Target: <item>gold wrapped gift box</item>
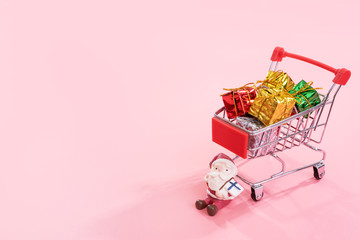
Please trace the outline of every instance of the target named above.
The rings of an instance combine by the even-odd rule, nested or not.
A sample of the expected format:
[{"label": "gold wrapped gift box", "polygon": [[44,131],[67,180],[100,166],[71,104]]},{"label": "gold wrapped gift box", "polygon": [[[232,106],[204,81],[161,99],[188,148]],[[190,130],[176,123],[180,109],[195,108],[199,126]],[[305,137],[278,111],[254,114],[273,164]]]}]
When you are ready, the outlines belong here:
[{"label": "gold wrapped gift box", "polygon": [[287,73],[284,73],[284,72],[280,70],[275,72],[273,71],[269,71],[267,76],[264,81],[263,80],[261,86],[264,86],[270,89],[276,89],[289,91],[290,90],[295,86],[295,84]]},{"label": "gold wrapped gift box", "polygon": [[264,125],[268,126],[275,123],[280,121],[290,116],[293,110],[294,106],[296,102],[295,98],[289,93],[287,91],[275,89],[275,88],[270,89],[264,88],[260,88],[257,95],[249,111],[249,114],[259,119]]}]

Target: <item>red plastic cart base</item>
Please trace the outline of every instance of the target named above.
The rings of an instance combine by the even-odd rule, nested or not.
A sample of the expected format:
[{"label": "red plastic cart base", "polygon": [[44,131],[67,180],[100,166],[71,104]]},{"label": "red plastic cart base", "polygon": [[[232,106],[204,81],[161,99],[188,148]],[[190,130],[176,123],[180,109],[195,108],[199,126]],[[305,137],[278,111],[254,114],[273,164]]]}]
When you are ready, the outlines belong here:
[{"label": "red plastic cart base", "polygon": [[212,121],[212,139],[214,142],[231,151],[237,155],[243,158],[247,158],[248,135],[248,134],[233,126],[213,116]]}]

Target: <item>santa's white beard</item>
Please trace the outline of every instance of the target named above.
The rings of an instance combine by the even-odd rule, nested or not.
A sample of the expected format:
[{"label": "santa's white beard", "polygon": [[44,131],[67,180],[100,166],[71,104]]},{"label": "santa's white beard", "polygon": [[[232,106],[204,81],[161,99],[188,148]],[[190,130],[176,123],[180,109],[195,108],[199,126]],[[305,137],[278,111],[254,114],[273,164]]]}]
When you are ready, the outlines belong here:
[{"label": "santa's white beard", "polygon": [[213,176],[213,174],[209,174],[207,180],[208,185],[211,190],[218,191],[220,188],[221,187],[225,184],[225,182],[229,180],[231,178],[224,180],[222,179],[219,174],[217,176]]}]

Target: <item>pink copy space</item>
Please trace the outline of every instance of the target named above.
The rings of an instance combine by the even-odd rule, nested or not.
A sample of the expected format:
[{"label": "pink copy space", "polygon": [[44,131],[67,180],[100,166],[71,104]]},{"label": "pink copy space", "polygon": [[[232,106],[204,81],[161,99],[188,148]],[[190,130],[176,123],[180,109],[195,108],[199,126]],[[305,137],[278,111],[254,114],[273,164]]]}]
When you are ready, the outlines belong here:
[{"label": "pink copy space", "polygon": [[[360,239],[359,219],[360,201],[358,138],[360,134],[358,120],[360,34],[358,30],[360,1],[232,1],[162,1],[85,1],[5,0],[0,2],[0,104],[1,108],[0,127],[0,240],[9,240],[176,239]],[[269,66],[272,50],[278,45],[289,51],[316,59],[337,68],[345,67],[353,71],[349,83],[338,93],[323,142],[319,146],[327,151],[326,176],[320,181],[314,180],[311,168],[264,185],[264,199],[256,203],[251,200],[249,187],[244,184],[245,191],[227,207],[212,218],[194,208],[195,199],[204,197],[206,186],[203,179],[208,170],[208,163],[219,151],[233,155],[211,141],[211,117],[221,105],[222,88],[236,87],[264,78]],[[330,86],[332,74],[296,60],[286,59],[279,67],[288,72],[296,83],[304,79],[325,90]],[[243,174],[254,179],[265,177],[279,169],[278,163],[265,157],[245,164],[238,162]],[[318,154],[310,154],[300,148],[282,154],[291,168],[320,158]]]}]

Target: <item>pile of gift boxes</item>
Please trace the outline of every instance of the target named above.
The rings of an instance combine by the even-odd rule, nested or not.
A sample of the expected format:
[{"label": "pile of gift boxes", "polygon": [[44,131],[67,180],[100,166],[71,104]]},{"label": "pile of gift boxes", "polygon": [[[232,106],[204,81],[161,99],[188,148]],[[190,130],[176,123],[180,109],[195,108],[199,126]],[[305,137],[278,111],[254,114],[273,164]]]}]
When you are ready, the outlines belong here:
[{"label": "pile of gift boxes", "polygon": [[[250,83],[238,88],[228,89],[223,89],[229,92],[221,95],[224,103],[225,109],[228,119],[235,120],[237,125],[247,130],[257,130],[283,120],[295,113],[302,112],[321,103],[317,88],[312,87],[312,82],[306,82],[302,80],[296,85],[288,74],[280,70],[278,71],[270,71],[264,80],[254,83]],[[249,144],[250,148],[267,142],[271,142],[276,138],[278,129],[276,128],[267,131],[265,136],[262,134],[261,139],[249,138]],[[261,150],[261,155],[265,155],[275,146],[269,146]],[[260,154],[256,152],[251,154]]]}]

